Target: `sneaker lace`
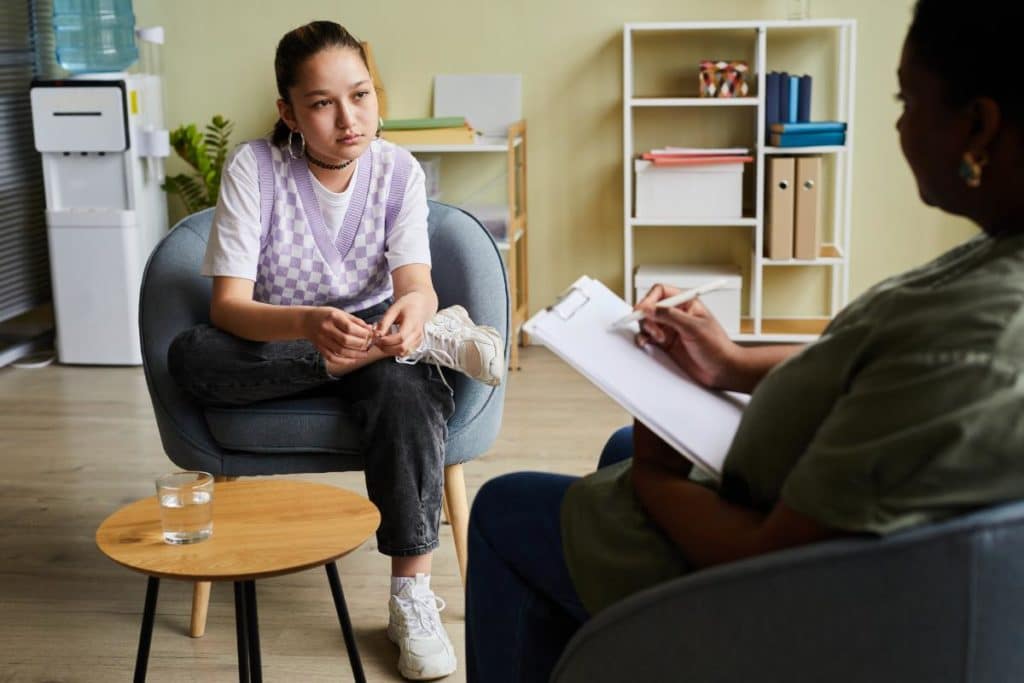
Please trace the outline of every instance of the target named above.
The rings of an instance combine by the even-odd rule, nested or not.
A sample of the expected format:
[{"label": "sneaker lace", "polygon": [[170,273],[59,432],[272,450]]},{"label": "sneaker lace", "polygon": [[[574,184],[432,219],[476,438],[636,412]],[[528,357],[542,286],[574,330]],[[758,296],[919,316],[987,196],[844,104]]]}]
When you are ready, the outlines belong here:
[{"label": "sneaker lace", "polygon": [[460,341],[453,328],[437,326],[441,328],[435,331],[425,331],[426,339],[421,350],[405,357],[396,358],[397,363],[412,364],[424,361],[433,365],[437,368],[442,383],[452,392],[451,386],[447,382],[441,367],[447,367],[454,368],[458,367],[458,350]]},{"label": "sneaker lace", "polygon": [[437,638],[443,631],[443,626],[440,617],[440,612],[446,608],[446,601],[432,593],[411,596],[408,600],[409,611],[407,619],[408,635],[415,638]]}]

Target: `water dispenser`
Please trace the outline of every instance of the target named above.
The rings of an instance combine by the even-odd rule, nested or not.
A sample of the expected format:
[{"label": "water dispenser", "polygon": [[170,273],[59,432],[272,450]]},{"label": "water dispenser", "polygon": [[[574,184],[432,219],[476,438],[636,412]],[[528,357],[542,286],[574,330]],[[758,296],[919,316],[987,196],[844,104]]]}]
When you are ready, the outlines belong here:
[{"label": "water dispenser", "polygon": [[[55,312],[58,360],[62,363],[124,365],[142,364],[138,328],[138,301],[142,272],[151,251],[167,230],[166,195],[160,187],[163,177],[163,160],[169,153],[168,134],[163,121],[162,79],[158,74],[97,71],[107,67],[126,69],[137,58],[133,32],[130,42],[124,38],[125,7],[132,22],[130,0],[69,0],[54,2],[59,61],[80,73],[62,80],[32,82],[31,99],[35,144],[42,157],[46,202],[46,217]],[[71,17],[76,8],[85,14]]]}]

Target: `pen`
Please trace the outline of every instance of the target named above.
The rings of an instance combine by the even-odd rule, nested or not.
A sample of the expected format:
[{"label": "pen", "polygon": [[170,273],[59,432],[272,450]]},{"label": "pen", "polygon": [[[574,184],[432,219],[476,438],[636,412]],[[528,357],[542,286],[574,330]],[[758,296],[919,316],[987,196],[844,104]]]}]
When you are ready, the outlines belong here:
[{"label": "pen", "polygon": [[[716,279],[695,288],[688,290],[662,300],[654,304],[658,308],[671,308],[691,300],[699,296],[728,286],[730,282],[729,278]],[[619,328],[642,319],[645,315],[643,311],[637,310],[617,320],[611,325],[611,329]]]}]

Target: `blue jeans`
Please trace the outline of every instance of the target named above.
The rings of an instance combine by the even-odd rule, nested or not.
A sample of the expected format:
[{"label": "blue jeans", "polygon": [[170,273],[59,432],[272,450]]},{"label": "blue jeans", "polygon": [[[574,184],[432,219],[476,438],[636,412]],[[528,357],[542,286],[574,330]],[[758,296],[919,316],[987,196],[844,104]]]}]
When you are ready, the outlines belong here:
[{"label": "blue jeans", "polygon": [[[378,550],[389,556],[419,556],[437,548],[448,420],[455,410],[452,392],[441,379],[440,370],[427,364],[407,365],[385,358],[336,379],[328,375],[322,356],[308,340],[261,342],[242,339],[209,325],[199,325],[177,335],[168,352],[169,370],[180,387],[203,406],[245,406],[255,402],[297,395],[325,395],[335,397],[347,406],[360,424],[365,465],[364,471],[369,497],[381,512],[381,524],[377,531]],[[390,301],[353,314],[373,323],[383,315]]]},{"label": "blue jeans", "polygon": [[[527,472],[504,475],[487,482],[476,496],[471,513],[468,543],[468,572],[466,592],[466,638],[468,683],[521,683],[546,681],[569,640],[589,616],[574,589],[563,555],[560,522],[561,505],[567,488],[579,478],[547,473]],[[615,431],[603,449],[598,468],[632,457],[632,426]]]}]

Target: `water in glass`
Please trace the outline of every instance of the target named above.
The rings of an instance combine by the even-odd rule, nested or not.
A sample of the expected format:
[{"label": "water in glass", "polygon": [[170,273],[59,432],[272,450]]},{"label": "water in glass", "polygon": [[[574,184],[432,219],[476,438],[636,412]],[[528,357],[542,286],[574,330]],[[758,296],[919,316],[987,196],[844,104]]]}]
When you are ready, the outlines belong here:
[{"label": "water in glass", "polygon": [[180,472],[161,477],[157,482],[157,493],[160,506],[164,542],[175,544],[183,544],[199,542],[211,536],[213,527],[212,512],[213,480],[210,474],[202,472]]}]

